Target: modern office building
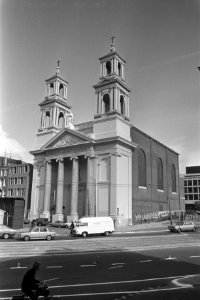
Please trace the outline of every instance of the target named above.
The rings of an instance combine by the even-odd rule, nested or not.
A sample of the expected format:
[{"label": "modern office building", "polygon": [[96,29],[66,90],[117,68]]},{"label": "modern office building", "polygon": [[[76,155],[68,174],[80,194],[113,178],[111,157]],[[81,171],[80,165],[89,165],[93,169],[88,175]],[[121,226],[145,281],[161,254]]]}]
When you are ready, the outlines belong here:
[{"label": "modern office building", "polygon": [[[140,130],[131,123],[129,115],[130,90],[125,82],[126,61],[115,49],[112,43],[109,53],[100,57],[100,72],[99,81],[93,86],[96,97],[96,109],[93,120],[80,124],[74,124],[72,108],[68,98],[68,83],[60,74],[59,64],[55,75],[46,80],[46,97],[40,104],[41,121],[37,134],[37,142],[36,149],[30,152],[34,157],[34,166],[30,218],[44,217],[54,220],[76,220],[83,216],[112,216],[116,226],[131,224],[141,219],[148,219],[165,214],[171,210],[183,210],[184,206],[179,189],[179,155],[174,151]],[[81,99],[84,101],[84,94]]]},{"label": "modern office building", "polygon": [[3,157],[1,157],[0,160],[1,164],[0,165],[0,181],[1,197],[7,197],[14,198],[19,197],[23,198],[25,202],[24,217],[27,217],[30,209],[31,196],[32,180],[33,169],[33,165],[22,161],[23,160],[19,160]]},{"label": "modern office building", "polygon": [[190,167],[186,167],[186,173],[184,177],[184,188],[185,200],[186,210],[194,210],[195,208],[195,203],[198,201],[200,201],[200,166],[188,166]]}]

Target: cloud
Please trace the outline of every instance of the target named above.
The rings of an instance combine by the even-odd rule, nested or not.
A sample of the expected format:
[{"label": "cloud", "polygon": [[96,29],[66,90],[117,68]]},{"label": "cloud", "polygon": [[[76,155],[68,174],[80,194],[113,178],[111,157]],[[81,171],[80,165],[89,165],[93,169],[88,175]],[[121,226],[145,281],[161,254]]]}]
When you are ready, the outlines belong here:
[{"label": "cloud", "polygon": [[10,157],[14,159],[20,159],[27,162],[32,162],[32,158],[27,149],[23,146],[15,139],[9,136],[3,129],[1,123],[0,125],[0,155]]}]

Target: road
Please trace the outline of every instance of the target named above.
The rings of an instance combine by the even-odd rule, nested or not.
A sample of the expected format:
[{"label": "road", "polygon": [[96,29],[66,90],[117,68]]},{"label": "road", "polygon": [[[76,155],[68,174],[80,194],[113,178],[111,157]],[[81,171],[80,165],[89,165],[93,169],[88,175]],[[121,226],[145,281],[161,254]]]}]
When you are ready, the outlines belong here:
[{"label": "road", "polygon": [[56,296],[63,295],[63,299],[120,299],[120,297],[127,297],[123,299],[164,299],[169,295],[167,299],[179,299],[177,294],[182,293],[180,300],[185,298],[187,294],[193,295],[193,299],[199,299],[199,289],[193,288],[185,288],[178,286],[179,279],[188,275],[195,275],[200,273],[200,244],[199,240],[200,236],[200,232],[185,234],[173,234],[165,232],[159,234],[151,233],[140,235],[134,235],[134,234],[121,236],[115,235],[109,238],[103,237],[94,237],[86,239],[79,238],[71,239],[63,239],[52,241],[38,241],[22,242],[13,240],[7,241],[0,240],[0,264],[1,268],[0,277],[0,299],[10,299],[11,295],[19,293],[21,279],[33,261],[37,259],[41,261],[41,269],[38,277],[42,280],[46,280],[50,288],[52,294]]}]

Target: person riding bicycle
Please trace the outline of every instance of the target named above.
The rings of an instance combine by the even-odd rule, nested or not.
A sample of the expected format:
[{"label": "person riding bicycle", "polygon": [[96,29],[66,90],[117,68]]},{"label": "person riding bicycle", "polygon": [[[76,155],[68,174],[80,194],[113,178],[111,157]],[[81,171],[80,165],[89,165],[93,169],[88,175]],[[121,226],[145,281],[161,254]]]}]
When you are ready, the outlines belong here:
[{"label": "person riding bicycle", "polygon": [[41,295],[47,297],[49,293],[48,288],[45,284],[35,278],[36,272],[39,271],[40,265],[41,264],[37,261],[33,263],[32,268],[29,269],[24,276],[22,281],[21,288],[24,293],[28,296],[29,296],[31,300],[37,300],[38,296]]}]

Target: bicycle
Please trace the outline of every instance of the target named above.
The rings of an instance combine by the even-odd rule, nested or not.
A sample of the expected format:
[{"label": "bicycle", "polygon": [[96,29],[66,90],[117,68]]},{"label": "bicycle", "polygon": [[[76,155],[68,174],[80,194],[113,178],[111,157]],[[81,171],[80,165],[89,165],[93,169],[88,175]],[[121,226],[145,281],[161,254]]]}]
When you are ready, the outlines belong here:
[{"label": "bicycle", "polygon": [[[37,290],[33,290],[34,295],[38,298],[46,300],[50,300],[53,298],[50,295],[49,289],[47,285],[44,283],[42,281],[40,286],[39,286]],[[30,298],[26,293],[22,291],[22,293],[21,294],[12,296],[12,300],[30,300]]]}]

